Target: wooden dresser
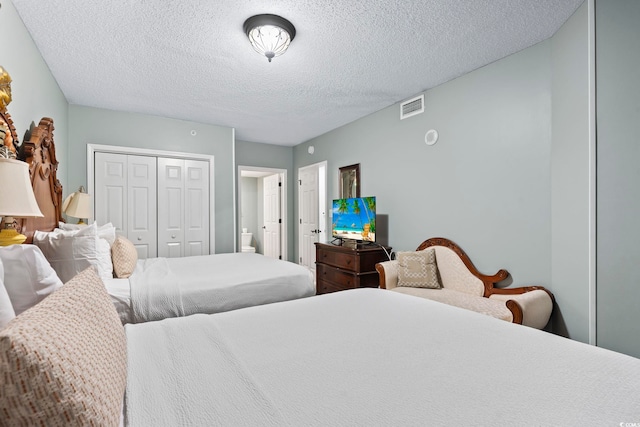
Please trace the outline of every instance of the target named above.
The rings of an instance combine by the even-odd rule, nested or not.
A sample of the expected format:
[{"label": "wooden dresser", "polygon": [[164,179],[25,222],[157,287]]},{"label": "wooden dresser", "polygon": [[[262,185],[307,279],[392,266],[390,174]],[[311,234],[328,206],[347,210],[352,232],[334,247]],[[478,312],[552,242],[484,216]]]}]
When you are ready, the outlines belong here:
[{"label": "wooden dresser", "polygon": [[[317,294],[321,294],[361,287],[379,287],[379,277],[375,267],[376,263],[388,260],[386,253],[381,247],[374,245],[341,246],[316,242],[316,284]],[[389,252],[392,248],[386,247]]]}]

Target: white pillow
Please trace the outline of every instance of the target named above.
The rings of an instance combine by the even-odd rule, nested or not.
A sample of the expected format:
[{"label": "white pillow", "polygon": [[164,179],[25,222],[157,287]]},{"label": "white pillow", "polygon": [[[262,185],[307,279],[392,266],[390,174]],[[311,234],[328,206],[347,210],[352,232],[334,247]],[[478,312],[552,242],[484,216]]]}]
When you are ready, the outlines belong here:
[{"label": "white pillow", "polygon": [[[116,237],[116,229],[111,222],[97,227],[98,236],[108,241],[109,245],[112,246],[115,241]],[[72,224],[65,223],[63,222],[59,222],[58,229],[65,231],[74,231],[79,230],[86,227],[86,225]]]},{"label": "white pillow", "polygon": [[62,286],[62,282],[41,251],[37,246],[25,244],[21,245],[17,244],[5,247],[0,247],[0,258],[4,267],[4,285],[11,301],[16,316],[34,305]]},{"label": "white pillow", "polygon": [[110,250],[108,242],[98,236],[96,223],[74,230],[68,231],[58,230],[48,233],[38,231],[34,232],[34,242],[42,251],[60,278],[65,283],[70,280],[77,274],[91,266],[95,266],[100,277],[104,279],[113,278],[113,266],[111,260]]},{"label": "white pillow", "polygon": [[4,270],[2,261],[0,258],[0,329],[2,329],[15,317],[15,313],[10,298],[6,289],[4,285]]}]

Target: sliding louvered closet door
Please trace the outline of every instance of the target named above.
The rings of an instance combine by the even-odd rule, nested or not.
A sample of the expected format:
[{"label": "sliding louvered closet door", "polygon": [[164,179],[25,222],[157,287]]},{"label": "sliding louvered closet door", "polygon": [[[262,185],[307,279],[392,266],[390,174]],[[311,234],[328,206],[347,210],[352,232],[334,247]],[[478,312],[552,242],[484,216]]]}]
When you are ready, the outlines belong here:
[{"label": "sliding louvered closet door", "polygon": [[209,254],[209,189],[210,176],[209,162],[205,161],[102,152],[95,152],[94,161],[94,198],[95,218],[99,225],[109,222],[113,223],[119,233],[133,242],[137,249],[139,258],[166,257],[176,257]]}]

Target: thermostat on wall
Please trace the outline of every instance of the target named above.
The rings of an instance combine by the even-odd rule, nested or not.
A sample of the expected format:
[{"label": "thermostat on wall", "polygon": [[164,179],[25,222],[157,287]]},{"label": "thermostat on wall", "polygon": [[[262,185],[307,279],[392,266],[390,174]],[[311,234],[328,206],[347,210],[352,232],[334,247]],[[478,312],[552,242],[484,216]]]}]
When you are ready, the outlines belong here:
[{"label": "thermostat on wall", "polygon": [[428,131],[427,131],[425,135],[425,143],[430,146],[435,144],[437,142],[438,138],[438,133],[436,130],[432,129]]}]

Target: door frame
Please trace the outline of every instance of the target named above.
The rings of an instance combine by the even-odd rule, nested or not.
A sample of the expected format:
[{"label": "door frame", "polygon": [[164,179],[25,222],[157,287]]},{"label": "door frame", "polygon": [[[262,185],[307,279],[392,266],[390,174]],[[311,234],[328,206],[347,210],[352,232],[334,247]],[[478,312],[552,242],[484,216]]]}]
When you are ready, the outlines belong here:
[{"label": "door frame", "polygon": [[[95,191],[94,170],[94,165],[95,153],[99,152],[132,155],[136,155],[156,157],[165,157],[181,159],[188,159],[205,161],[209,161],[209,254],[215,254],[215,194],[214,177],[215,173],[214,164],[214,156],[201,154],[169,151],[129,147],[94,144],[87,144],[87,192],[93,195]],[[94,221],[93,208],[92,215],[89,221]]]},{"label": "door frame", "polygon": [[[299,167],[297,173],[297,182],[299,183],[302,170],[312,168],[318,170],[318,222],[320,233],[318,241],[323,242],[322,237],[326,237],[324,241],[328,241],[327,232],[327,222],[329,210],[328,211],[327,199],[328,161],[323,161],[308,165]],[[295,262],[299,263],[301,250],[303,243],[303,238],[301,230],[302,225],[297,220],[298,234],[298,260]],[[303,198],[301,194],[302,189],[300,184],[297,186],[298,196],[298,218],[301,218],[301,212],[303,212]],[[319,173],[324,169],[324,174]]]},{"label": "door frame", "polygon": [[234,243],[235,251],[239,251],[241,247],[241,223],[240,218],[242,214],[242,189],[241,180],[243,172],[251,172],[264,173],[264,176],[276,174],[280,174],[282,183],[281,198],[281,212],[282,222],[280,244],[281,260],[288,260],[288,255],[289,251],[288,244],[288,230],[289,226],[288,211],[288,182],[286,169],[239,165],[238,164],[236,177],[237,187],[237,205],[238,207],[236,215],[236,238]]}]

